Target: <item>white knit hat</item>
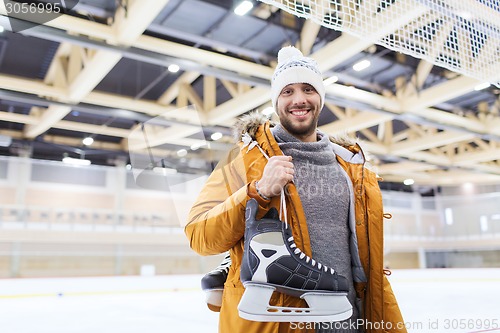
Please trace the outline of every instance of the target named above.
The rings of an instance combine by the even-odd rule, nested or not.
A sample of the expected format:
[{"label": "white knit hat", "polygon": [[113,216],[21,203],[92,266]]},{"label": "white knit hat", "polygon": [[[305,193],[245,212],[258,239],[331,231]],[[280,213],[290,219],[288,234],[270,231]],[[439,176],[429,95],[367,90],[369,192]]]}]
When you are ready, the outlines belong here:
[{"label": "white knit hat", "polygon": [[320,96],[321,98],[321,106],[320,110],[323,108],[325,99],[325,89],[322,78],[322,74],[318,68],[316,61],[308,57],[304,57],[301,51],[291,45],[283,48],[278,52],[278,63],[273,75],[271,85],[271,97],[273,108],[276,110],[277,99],[284,87],[290,84],[299,83],[307,83],[314,87]]}]

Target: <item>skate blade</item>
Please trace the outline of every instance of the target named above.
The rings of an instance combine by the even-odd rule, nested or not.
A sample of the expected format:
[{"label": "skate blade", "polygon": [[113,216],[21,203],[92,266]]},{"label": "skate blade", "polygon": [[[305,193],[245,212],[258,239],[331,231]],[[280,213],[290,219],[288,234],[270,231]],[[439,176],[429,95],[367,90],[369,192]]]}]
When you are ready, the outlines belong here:
[{"label": "skate blade", "polygon": [[223,289],[213,289],[209,290],[205,290],[205,296],[207,305],[220,308],[222,305],[222,301]]},{"label": "skate blade", "polygon": [[301,296],[307,303],[309,308],[280,307],[269,305],[269,301],[276,288],[265,284],[247,283],[245,285],[246,289],[238,306],[239,316],[244,319],[253,321],[266,322],[326,322],[341,321],[352,317],[352,306],[347,298],[347,293],[333,293],[307,292]]}]

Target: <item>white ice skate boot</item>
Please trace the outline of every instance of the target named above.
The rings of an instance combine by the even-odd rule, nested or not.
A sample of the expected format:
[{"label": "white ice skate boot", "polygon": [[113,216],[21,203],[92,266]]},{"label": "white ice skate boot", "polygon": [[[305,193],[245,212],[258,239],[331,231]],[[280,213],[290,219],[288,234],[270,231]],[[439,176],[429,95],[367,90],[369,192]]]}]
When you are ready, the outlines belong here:
[{"label": "white ice skate boot", "polygon": [[[337,274],[334,270],[319,263],[305,255],[301,250],[296,247],[290,228],[278,218],[278,211],[273,207],[261,221],[255,219],[258,208],[257,200],[250,199],[246,207],[246,223],[244,247],[244,253],[241,268],[241,280],[246,289],[238,307],[240,317],[248,320],[270,322],[327,322],[344,320],[352,316],[352,306],[347,298],[348,288],[348,283],[346,278]],[[274,290],[293,296],[302,298],[307,302],[308,308],[270,306],[269,301]]]},{"label": "white ice skate boot", "polygon": [[222,296],[225,282],[227,278],[228,272],[231,265],[231,260],[229,252],[228,252],[218,267],[208,273],[202,278],[201,283],[202,290],[205,292],[207,306],[208,306],[211,311],[219,312],[222,304]]}]

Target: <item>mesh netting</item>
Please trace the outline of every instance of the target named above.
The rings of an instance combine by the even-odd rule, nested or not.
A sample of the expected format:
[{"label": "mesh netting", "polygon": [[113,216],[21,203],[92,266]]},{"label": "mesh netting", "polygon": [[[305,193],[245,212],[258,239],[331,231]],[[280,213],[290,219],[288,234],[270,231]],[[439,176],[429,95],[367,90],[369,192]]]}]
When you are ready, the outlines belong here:
[{"label": "mesh netting", "polygon": [[259,0],[265,3],[278,7],[294,15],[308,19],[328,28],[345,32],[396,51],[429,61],[434,64],[479,80],[489,82],[500,87],[500,5],[498,0]]}]

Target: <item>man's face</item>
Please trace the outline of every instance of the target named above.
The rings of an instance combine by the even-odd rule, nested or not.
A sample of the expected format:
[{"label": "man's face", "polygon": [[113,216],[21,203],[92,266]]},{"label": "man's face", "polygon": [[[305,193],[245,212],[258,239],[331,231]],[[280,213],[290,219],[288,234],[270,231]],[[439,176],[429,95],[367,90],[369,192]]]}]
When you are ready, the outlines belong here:
[{"label": "man's face", "polygon": [[316,130],[320,112],[321,98],[312,85],[304,83],[296,83],[285,86],[278,97],[277,102],[277,112],[282,126],[291,134],[302,141],[309,142],[316,141]]}]

